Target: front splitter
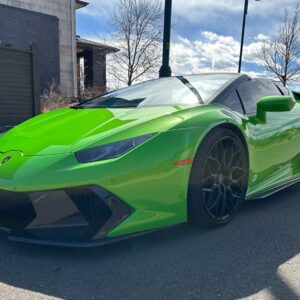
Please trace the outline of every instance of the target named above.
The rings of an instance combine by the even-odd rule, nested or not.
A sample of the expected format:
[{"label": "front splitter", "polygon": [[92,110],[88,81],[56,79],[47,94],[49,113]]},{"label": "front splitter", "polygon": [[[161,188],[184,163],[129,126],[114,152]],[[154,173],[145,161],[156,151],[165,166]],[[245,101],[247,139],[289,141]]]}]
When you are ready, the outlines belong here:
[{"label": "front splitter", "polygon": [[[22,243],[39,245],[46,246],[64,247],[73,248],[88,248],[99,247],[120,242],[123,241],[133,238],[152,233],[161,230],[169,228],[171,226],[166,226],[166,227],[150,230],[145,231],[128,235],[125,235],[120,237],[108,238],[108,237],[93,241],[85,242],[61,242],[45,240],[40,240],[21,237],[10,235],[8,236],[8,240],[14,242],[18,242]],[[6,232],[7,234],[7,230],[0,227],[0,231]]]}]

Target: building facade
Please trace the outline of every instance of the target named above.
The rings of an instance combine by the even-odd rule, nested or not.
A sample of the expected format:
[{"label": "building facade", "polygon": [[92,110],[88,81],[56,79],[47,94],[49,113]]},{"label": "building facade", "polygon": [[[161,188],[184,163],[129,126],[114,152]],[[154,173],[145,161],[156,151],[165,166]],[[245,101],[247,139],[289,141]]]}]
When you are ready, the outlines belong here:
[{"label": "building facade", "polygon": [[[41,92],[49,87],[53,80],[60,85],[67,97],[76,97],[78,90],[78,54],[76,32],[76,10],[84,7],[89,4],[83,1],[75,0],[0,0],[0,42],[1,46],[23,49],[28,49],[29,45],[34,43],[38,47],[39,57],[40,80]],[[98,59],[95,54],[91,61],[87,62],[89,69],[89,77],[93,72],[93,66],[98,65],[94,60]],[[103,45],[106,50],[106,54],[117,51],[117,49]],[[98,68],[95,78],[99,77],[100,72]],[[81,40],[79,47],[82,49],[83,45]],[[102,79],[97,81],[106,84]],[[105,65],[102,71],[105,72]],[[102,55],[101,60],[105,59]]]},{"label": "building facade", "polygon": [[118,49],[101,43],[92,41],[77,37],[77,60],[78,66],[77,70],[82,71],[78,73],[78,84],[79,90],[85,89],[91,87],[96,87],[96,92],[98,90],[105,93],[106,87],[106,58],[107,54],[113,53],[119,51]]}]

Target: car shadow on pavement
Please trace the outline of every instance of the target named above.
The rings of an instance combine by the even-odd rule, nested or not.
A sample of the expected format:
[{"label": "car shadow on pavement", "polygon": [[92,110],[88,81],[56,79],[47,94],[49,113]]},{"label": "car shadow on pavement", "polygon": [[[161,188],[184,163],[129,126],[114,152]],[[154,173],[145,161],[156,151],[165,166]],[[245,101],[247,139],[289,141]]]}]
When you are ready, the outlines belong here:
[{"label": "car shadow on pavement", "polygon": [[[60,248],[13,243],[7,241],[5,235],[0,235],[0,282],[12,287],[11,292],[13,296],[13,287],[21,288],[26,290],[64,299],[234,299],[247,297],[267,288],[273,298],[278,299],[299,299],[300,295],[278,276],[277,268],[300,253],[300,183],[267,198],[245,203],[240,213],[231,224],[216,230],[201,230],[185,224],[99,248],[85,249]],[[0,291],[0,299],[4,298]]]}]

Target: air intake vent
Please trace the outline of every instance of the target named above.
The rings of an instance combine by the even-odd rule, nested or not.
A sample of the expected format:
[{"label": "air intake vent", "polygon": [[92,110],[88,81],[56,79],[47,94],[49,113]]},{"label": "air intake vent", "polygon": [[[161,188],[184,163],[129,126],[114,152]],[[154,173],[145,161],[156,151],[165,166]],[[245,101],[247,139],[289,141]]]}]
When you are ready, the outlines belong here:
[{"label": "air intake vent", "polygon": [[102,199],[91,190],[86,188],[74,188],[65,190],[88,223],[93,226],[101,227],[107,222],[112,215],[112,211],[105,204]]},{"label": "air intake vent", "polygon": [[0,226],[15,229],[23,228],[28,224],[34,219],[36,215],[30,199],[27,193],[22,193],[12,192],[0,190]]}]

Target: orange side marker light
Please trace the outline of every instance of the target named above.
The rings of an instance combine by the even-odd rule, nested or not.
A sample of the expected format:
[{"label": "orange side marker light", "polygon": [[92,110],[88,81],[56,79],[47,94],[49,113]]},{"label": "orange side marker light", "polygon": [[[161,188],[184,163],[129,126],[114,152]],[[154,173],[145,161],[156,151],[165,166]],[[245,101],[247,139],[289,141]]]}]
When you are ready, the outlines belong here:
[{"label": "orange side marker light", "polygon": [[181,160],[183,161],[174,162],[174,165],[179,166],[185,165],[189,165],[193,163],[194,159],[195,158],[189,158],[191,159]]}]

